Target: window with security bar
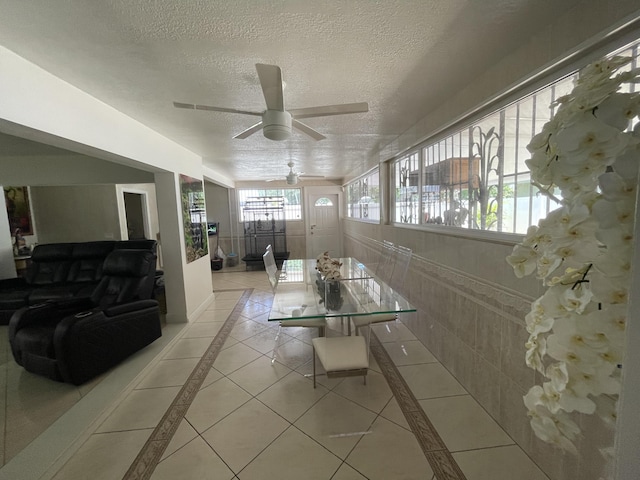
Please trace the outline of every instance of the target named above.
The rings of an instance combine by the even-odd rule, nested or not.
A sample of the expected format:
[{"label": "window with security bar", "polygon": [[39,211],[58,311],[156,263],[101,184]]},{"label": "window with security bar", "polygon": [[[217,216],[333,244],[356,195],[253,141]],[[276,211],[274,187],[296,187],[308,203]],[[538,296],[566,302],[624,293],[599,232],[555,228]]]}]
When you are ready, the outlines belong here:
[{"label": "window with security bar", "polygon": [[348,185],[346,191],[347,217],[359,219],[365,221],[373,221],[378,222],[380,219],[380,190],[379,169],[373,171],[365,175]]},{"label": "window with security bar", "polygon": [[[573,74],[557,81],[465,127],[438,139],[421,145],[391,163],[391,194],[389,199],[393,222],[401,224],[441,225],[468,229],[522,234],[559,205],[551,199],[539,193],[536,187],[532,185],[529,170],[525,162],[531,156],[526,147],[534,136],[555,113],[557,100],[571,91],[577,74]],[[638,68],[639,41],[631,46],[615,52],[616,55],[630,56],[634,60],[626,69]],[[356,182],[348,185],[349,189],[356,186]]]},{"label": "window with security bar", "polygon": [[263,197],[282,197],[284,200],[283,212],[287,221],[291,221],[302,220],[302,213],[301,192],[300,188],[283,188],[278,189],[238,189],[237,192],[239,219],[237,220],[241,223],[247,220],[252,220],[245,217],[244,211],[248,200],[252,198]]}]

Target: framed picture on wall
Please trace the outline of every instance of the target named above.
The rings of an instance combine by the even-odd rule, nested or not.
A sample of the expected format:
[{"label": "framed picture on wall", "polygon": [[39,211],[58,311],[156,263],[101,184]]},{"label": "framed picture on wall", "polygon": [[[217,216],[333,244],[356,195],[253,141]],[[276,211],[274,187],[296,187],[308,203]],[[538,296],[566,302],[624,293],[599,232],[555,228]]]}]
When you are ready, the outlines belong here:
[{"label": "framed picture on wall", "polygon": [[208,244],[206,214],[203,181],[180,174],[180,184],[182,200],[182,211],[187,263],[189,263],[208,254]]},{"label": "framed picture on wall", "polygon": [[21,235],[32,235],[34,234],[29,201],[28,187],[25,186],[21,187],[5,186],[3,188],[10,229],[12,235],[16,234],[16,229],[20,229]]}]

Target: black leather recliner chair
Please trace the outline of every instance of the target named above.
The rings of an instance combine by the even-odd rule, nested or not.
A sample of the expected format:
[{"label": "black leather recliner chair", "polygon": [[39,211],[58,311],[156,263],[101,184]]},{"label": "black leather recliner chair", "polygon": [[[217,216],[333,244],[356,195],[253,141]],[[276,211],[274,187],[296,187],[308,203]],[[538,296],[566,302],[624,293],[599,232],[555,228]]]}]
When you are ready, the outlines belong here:
[{"label": "black leather recliner chair", "polygon": [[158,302],[150,298],[149,278],[152,284],[155,277],[156,255],[148,250],[116,249],[108,255],[103,264],[102,278],[89,299],[69,299],[29,306],[18,310],[11,318],[9,325],[9,339],[13,355],[17,363],[28,371],[56,380],[79,385],[107,370],[161,336],[161,327]]}]

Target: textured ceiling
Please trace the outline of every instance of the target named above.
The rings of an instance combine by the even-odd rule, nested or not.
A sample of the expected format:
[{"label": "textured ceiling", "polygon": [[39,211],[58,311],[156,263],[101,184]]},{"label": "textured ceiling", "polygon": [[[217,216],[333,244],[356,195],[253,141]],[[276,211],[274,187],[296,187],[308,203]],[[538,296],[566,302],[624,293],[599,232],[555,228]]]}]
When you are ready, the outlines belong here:
[{"label": "textured ceiling", "polygon": [[[0,44],[203,157],[206,165],[236,180],[256,180],[286,175],[288,161],[293,160],[298,171],[338,179],[368,163],[378,151],[440,104],[447,94],[463,87],[482,66],[496,62],[536,30],[537,22],[571,7],[578,0],[413,0],[155,0],[94,0],[0,0]],[[368,101],[370,112],[303,120],[328,138],[318,142],[295,130],[289,140],[274,143],[259,132],[242,141],[232,137],[257,122],[258,117],[229,113],[175,109],[172,101],[256,111],[266,109],[254,64],[258,63],[277,64],[284,71],[286,109]]]}]

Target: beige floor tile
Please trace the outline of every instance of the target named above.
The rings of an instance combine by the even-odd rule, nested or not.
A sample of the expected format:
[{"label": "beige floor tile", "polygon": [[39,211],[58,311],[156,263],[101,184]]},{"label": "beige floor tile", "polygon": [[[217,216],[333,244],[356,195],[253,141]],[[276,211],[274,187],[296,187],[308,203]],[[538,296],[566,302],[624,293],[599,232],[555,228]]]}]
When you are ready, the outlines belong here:
[{"label": "beige floor tile", "polygon": [[284,343],[280,343],[276,350],[276,361],[284,364],[290,368],[294,369],[312,360],[313,352],[312,346],[296,338],[292,338]]},{"label": "beige floor tile", "polygon": [[232,337],[227,337],[227,338],[223,346],[222,350],[229,348],[240,343],[239,341]]},{"label": "beige floor tile", "polygon": [[160,360],[153,368],[141,381],[135,388],[139,389],[174,386],[182,386],[186,381],[198,363],[200,359],[196,358],[188,358],[184,359]]},{"label": "beige floor tile", "polygon": [[383,345],[396,366],[417,364],[437,362],[437,359],[433,355],[421,342],[416,340],[414,341],[408,340],[410,341],[405,341],[389,343],[384,343]]},{"label": "beige floor tile", "polygon": [[220,379],[224,377],[224,375],[220,372],[215,369],[216,368],[211,368],[207,375],[203,381],[199,389],[203,389],[209,386]]},{"label": "beige floor tile", "polygon": [[209,305],[206,310],[210,311],[214,310],[232,310],[235,306],[237,304],[237,300],[233,299],[218,299],[214,297],[214,299]]},{"label": "beige floor tile", "polygon": [[228,376],[230,379],[250,393],[255,396],[291,372],[291,369],[277,362],[271,363],[271,359],[265,356],[261,356],[254,361],[237,370]]},{"label": "beige floor tile", "polygon": [[346,378],[338,385],[332,391],[343,396],[368,409],[378,413],[385,407],[393,395],[383,375],[374,371],[369,371],[367,375],[366,384],[364,382],[363,377],[350,377]]},{"label": "beige floor tile", "polygon": [[223,349],[218,355],[214,363],[214,367],[223,374],[228,375],[237,370],[252,362],[261,356],[261,353],[241,343],[238,343],[230,347]]},{"label": "beige floor tile", "polygon": [[453,456],[468,480],[548,480],[548,478],[529,458],[518,446],[508,446],[454,453]]},{"label": "beige floor tile", "polygon": [[290,480],[326,480],[332,478],[342,461],[294,427],[290,427],[243,470],[237,475],[240,480],[263,480],[267,479]]},{"label": "beige floor tile", "polygon": [[7,386],[6,395],[1,403],[5,411],[3,435],[5,437],[4,452],[5,461],[12,459],[59,418],[65,412],[77,403],[82,397],[78,388],[73,385],[58,382],[27,372],[11,360],[5,369]]},{"label": "beige floor tile", "polygon": [[234,291],[221,291],[215,292],[214,297],[216,301],[221,300],[232,300],[236,302],[241,298],[244,292],[243,290],[236,290]]},{"label": "beige floor tile", "polygon": [[164,451],[161,460],[172,454],[190,442],[199,435],[187,421],[183,419],[179,425],[171,440]]},{"label": "beige floor tile", "polygon": [[267,304],[267,305],[272,303],[274,295],[269,287],[269,291],[254,290],[250,298],[250,300],[258,303]]},{"label": "beige floor tile", "polygon": [[215,337],[224,324],[224,321],[214,321],[210,322],[195,323],[191,324],[181,337],[183,338],[192,338],[211,337]]},{"label": "beige floor tile", "polygon": [[266,353],[270,355],[275,345],[275,340],[276,332],[273,328],[266,327],[263,331],[243,341],[244,344],[266,355]]},{"label": "beige floor tile", "polygon": [[367,480],[367,478],[362,475],[346,463],[343,463],[333,477],[331,477],[331,480]]},{"label": "beige floor tile", "polygon": [[363,436],[345,461],[369,479],[374,480],[431,478],[433,472],[413,434],[384,418],[378,417],[371,427],[371,433]]},{"label": "beige floor tile", "polygon": [[180,387],[165,387],[159,388],[132,391],[95,431],[99,433],[138,429],[153,428],[157,425],[180,390]]},{"label": "beige floor tile", "polygon": [[259,315],[252,315],[252,316],[248,318],[246,317],[242,317],[264,325],[270,328],[277,329],[278,325],[278,322],[274,321],[269,321],[269,310],[264,313]]},{"label": "beige floor tile", "polygon": [[428,363],[424,364],[399,366],[398,369],[414,395],[418,399],[424,399],[467,394],[468,393],[450,373],[439,363]]},{"label": "beige floor tile", "polygon": [[202,314],[198,316],[194,323],[201,323],[226,321],[229,316],[232,312],[234,308],[215,308],[215,309],[210,306],[208,310],[205,310]]},{"label": "beige floor tile", "polygon": [[363,432],[368,432],[375,417],[374,413],[336,394],[329,392],[293,424],[323,446],[341,458],[344,459],[361,437]]},{"label": "beige floor tile", "polygon": [[152,429],[96,434],[92,435],[80,448],[72,458],[58,471],[53,480],[102,480],[110,480],[122,478],[144,444],[152,433]]},{"label": "beige floor tile", "polygon": [[199,480],[208,478],[219,480],[230,480],[234,478],[234,474],[202,438],[197,437],[186,445],[158,463],[151,477],[152,480]]},{"label": "beige floor tile", "polygon": [[393,397],[388,403],[385,407],[381,412],[380,415],[385,418],[410,431],[410,427],[397,401]]},{"label": "beige floor tile", "polygon": [[304,377],[296,372],[292,372],[259,394],[257,398],[283,417],[290,422],[294,422],[325,395],[329,392],[321,385],[314,389],[310,379]]},{"label": "beige floor tile", "polygon": [[231,330],[230,335],[238,340],[242,341],[247,339],[265,330],[265,326],[259,323],[255,322],[251,320],[246,320],[242,321],[239,319],[235,324],[233,329]]},{"label": "beige floor tile", "polygon": [[469,394],[464,396],[448,397],[434,399],[420,400],[419,402],[427,416],[448,448],[452,452],[514,444],[512,440],[477,402]]},{"label": "beige floor tile", "polygon": [[200,433],[205,431],[217,422],[252,398],[247,392],[226,378],[222,378],[211,385],[200,390],[186,413],[185,417],[194,428]]},{"label": "beige floor tile", "polygon": [[240,471],[274,440],[291,425],[285,420],[256,399],[252,399],[203,433],[203,437],[216,453],[222,457],[227,465],[236,473]]},{"label": "beige floor tile", "polygon": [[167,351],[163,357],[163,359],[193,358],[201,358],[212,341],[212,337],[205,337],[203,338],[181,338]]}]

